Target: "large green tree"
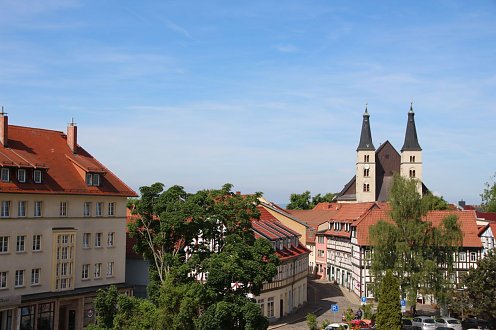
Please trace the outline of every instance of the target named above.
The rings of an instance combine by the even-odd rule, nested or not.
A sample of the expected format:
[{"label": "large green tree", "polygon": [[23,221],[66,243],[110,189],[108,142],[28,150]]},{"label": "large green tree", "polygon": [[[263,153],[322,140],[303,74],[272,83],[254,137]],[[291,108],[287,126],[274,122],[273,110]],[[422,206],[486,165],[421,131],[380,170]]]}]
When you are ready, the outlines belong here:
[{"label": "large green tree", "polygon": [[298,209],[302,210],[311,209],[315,207],[318,203],[325,202],[330,202],[334,199],[335,195],[334,193],[328,193],[324,195],[318,194],[312,197],[310,191],[306,191],[300,194],[294,193],[290,195],[290,203],[286,206],[288,210],[289,209]]},{"label": "large green tree", "polygon": [[398,279],[394,276],[392,270],[388,269],[382,281],[378,303],[376,321],[377,329],[381,329],[400,330],[401,328],[400,290]]},{"label": "large green tree", "polygon": [[[419,290],[423,293],[433,294],[440,304],[447,303],[450,293],[448,280],[453,272],[453,255],[461,244],[462,233],[456,216],[450,215],[443,219],[440,226],[434,227],[431,222],[423,220],[423,216],[429,211],[426,207],[429,203],[424,202],[417,190],[417,181],[395,175],[389,196],[390,214],[391,221],[382,220],[370,227],[369,234],[373,248],[371,267],[372,272],[376,279],[375,286],[376,292],[379,292],[380,284],[386,270],[391,269],[397,276],[403,293],[407,293],[409,303],[414,304]],[[439,271],[439,265],[445,265],[446,269]]]},{"label": "large green tree", "polygon": [[151,284],[151,297],[161,312],[162,316],[171,329],[189,329],[193,328],[210,329],[262,329],[267,327],[268,323],[253,299],[248,298],[249,295],[259,295],[264,283],[271,280],[277,273],[278,260],[270,243],[264,239],[255,239],[251,226],[251,220],[260,217],[257,208],[259,194],[248,196],[232,193],[229,183],[216,190],[201,190],[194,194],[186,193],[181,186],[173,186],[166,190],[162,184],[156,183],[151,186],[139,188],[142,196],[131,205],[135,219],[129,226],[130,234],[138,239],[134,249],[150,262]]},{"label": "large green tree", "polygon": [[489,316],[495,320],[496,320],[496,251],[493,249],[483,258],[478,261],[477,267],[470,270],[463,280],[463,285],[466,289],[466,291],[462,292],[462,296],[468,298],[468,302],[465,306],[465,308],[470,307],[473,314],[483,316]]},{"label": "large green tree", "polygon": [[485,183],[485,187],[482,194],[481,195],[482,201],[481,206],[484,211],[489,212],[496,212],[496,174],[492,177],[492,182],[487,182]]}]

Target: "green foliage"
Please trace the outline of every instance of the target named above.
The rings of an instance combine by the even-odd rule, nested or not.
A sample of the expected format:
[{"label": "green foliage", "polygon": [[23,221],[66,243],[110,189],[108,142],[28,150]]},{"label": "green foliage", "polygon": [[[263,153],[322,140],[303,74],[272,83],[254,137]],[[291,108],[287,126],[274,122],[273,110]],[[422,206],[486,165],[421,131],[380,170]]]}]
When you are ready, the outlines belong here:
[{"label": "green foliage", "polygon": [[376,319],[377,329],[382,329],[401,330],[401,315],[399,282],[390,269],[388,269],[382,282],[380,294],[378,303],[378,307]]},{"label": "green foliage", "polygon": [[486,212],[496,212],[496,183],[495,181],[496,177],[496,173],[492,178],[492,182],[487,182],[485,183],[485,187],[483,193],[480,195],[482,199],[481,208]]},{"label": "green foliage", "polygon": [[321,324],[320,328],[323,329],[325,329],[330,323],[330,321],[326,319],[324,319]]},{"label": "green foliage", "polygon": [[95,298],[93,302],[96,312],[96,324],[101,327],[105,329],[111,329],[113,326],[114,315],[115,316],[117,312],[117,302],[119,294],[116,286],[112,285],[107,290],[99,289]]},{"label": "green foliage", "polygon": [[482,260],[481,258],[478,262],[477,268],[470,270],[463,280],[463,284],[466,288],[466,292],[462,294],[467,298],[468,302],[465,306],[472,306],[472,310],[475,315],[489,315],[494,319],[496,319],[496,253],[493,248]]},{"label": "green foliage", "polygon": [[318,194],[312,197],[310,191],[306,191],[301,194],[294,193],[290,195],[290,202],[287,206],[287,209],[298,209],[302,210],[311,209],[315,207],[318,203],[325,202],[331,202],[336,194],[332,193],[328,193],[324,195]]},{"label": "green foliage", "polygon": [[368,303],[362,306],[363,314],[363,319],[367,319],[372,320],[374,316],[373,309],[373,304],[370,304]]},{"label": "green foliage", "polygon": [[113,325],[113,329],[117,330],[122,329],[136,330],[149,329],[164,329],[165,325],[160,318],[160,314],[156,306],[151,301],[121,294],[118,297],[118,311],[114,318]]},{"label": "green foliage", "polygon": [[[409,305],[415,304],[418,289],[423,293],[433,294],[439,303],[446,303],[449,299],[449,285],[448,280],[453,271],[453,254],[462,243],[462,233],[456,216],[449,216],[442,220],[442,224],[437,227],[433,227],[431,222],[423,221],[422,217],[427,213],[426,207],[429,203],[424,202],[417,191],[417,181],[408,179],[395,175],[389,198],[391,208],[390,215],[392,221],[381,221],[369,228],[369,235],[374,249],[371,262],[371,270],[375,277],[375,290],[380,299],[380,284],[386,270],[391,268],[397,276],[403,291],[407,296]],[[441,264],[446,265],[448,276],[438,270]]]},{"label": "green foliage", "polygon": [[306,320],[307,324],[309,330],[318,330],[318,327],[316,315],[312,313],[308,313],[306,316]]},{"label": "green foliage", "polygon": [[436,196],[429,192],[422,196],[422,208],[424,211],[435,210],[447,210],[449,205],[447,201],[441,196],[441,197]]},{"label": "green foliage", "polygon": [[348,322],[354,319],[355,315],[355,314],[351,307],[348,307],[345,313],[345,321]]},{"label": "green foliage", "polygon": [[[266,329],[269,321],[262,315],[259,307],[253,300],[248,298],[248,294],[259,295],[264,283],[271,280],[277,273],[277,266],[279,262],[269,241],[261,238],[255,239],[251,226],[251,220],[260,217],[257,208],[259,194],[244,196],[231,192],[231,185],[227,184],[218,190],[201,190],[194,194],[186,193],[181,186],[173,186],[166,190],[162,184],[156,183],[149,187],[140,188],[141,198],[133,202],[132,208],[137,220],[129,225],[130,234],[138,239],[134,249],[150,262],[150,297],[159,311],[160,322],[171,329]],[[231,285],[237,283],[236,288]]]}]

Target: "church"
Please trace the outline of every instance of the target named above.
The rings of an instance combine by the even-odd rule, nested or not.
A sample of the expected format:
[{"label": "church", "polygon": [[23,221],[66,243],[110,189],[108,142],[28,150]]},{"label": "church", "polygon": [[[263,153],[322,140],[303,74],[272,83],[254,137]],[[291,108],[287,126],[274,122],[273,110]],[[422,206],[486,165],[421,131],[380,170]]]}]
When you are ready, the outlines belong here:
[{"label": "church", "polygon": [[404,143],[400,153],[399,154],[389,141],[384,141],[376,151],[373,143],[370,124],[370,116],[366,107],[363,119],[359,144],[357,148],[356,169],[356,174],[345,186],[342,191],[337,194],[336,201],[343,203],[368,202],[379,202],[386,201],[392,184],[394,173],[400,173],[401,176],[418,180],[418,190],[421,195],[428,191],[422,180],[422,149],[419,144],[416,129],[414,116],[413,105],[411,104],[408,114]]}]

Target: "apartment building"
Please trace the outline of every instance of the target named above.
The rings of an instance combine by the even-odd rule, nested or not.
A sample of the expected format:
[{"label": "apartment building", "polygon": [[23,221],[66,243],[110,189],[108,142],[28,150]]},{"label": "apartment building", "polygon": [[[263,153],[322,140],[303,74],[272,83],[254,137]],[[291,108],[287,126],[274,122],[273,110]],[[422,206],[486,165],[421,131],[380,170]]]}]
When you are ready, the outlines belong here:
[{"label": "apartment building", "polygon": [[77,126],[73,123],[69,124],[66,133],[52,130],[8,125],[8,116],[2,112],[0,119],[0,329],[80,329],[94,321],[95,313],[92,303],[96,290],[113,284],[125,291],[125,255],[126,209],[127,197],[137,194],[77,143]]}]

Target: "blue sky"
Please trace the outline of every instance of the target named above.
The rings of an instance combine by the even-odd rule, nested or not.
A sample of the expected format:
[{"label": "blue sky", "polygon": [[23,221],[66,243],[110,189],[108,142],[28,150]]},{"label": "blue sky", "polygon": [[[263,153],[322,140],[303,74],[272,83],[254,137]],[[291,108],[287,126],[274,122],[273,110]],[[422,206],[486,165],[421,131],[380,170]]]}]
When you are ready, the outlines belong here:
[{"label": "blue sky", "polygon": [[496,94],[496,1],[144,1],[0,0],[0,104],[5,106],[11,124],[63,130],[72,117],[79,125],[79,143],[134,188],[160,181],[167,185],[181,184],[191,191],[217,187],[228,181],[244,193],[259,191],[275,202],[287,202],[290,193],[310,190],[313,194],[340,191],[354,174],[356,152],[364,107],[368,101],[374,145],[389,140],[399,151],[402,145],[410,101],[414,102],[419,141],[424,151],[424,181],[430,189],[452,202],[462,199],[478,204],[483,186],[496,171],[495,134]]}]

